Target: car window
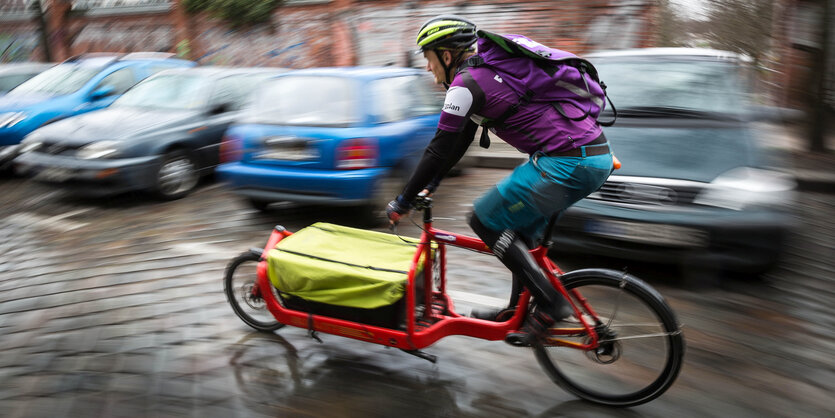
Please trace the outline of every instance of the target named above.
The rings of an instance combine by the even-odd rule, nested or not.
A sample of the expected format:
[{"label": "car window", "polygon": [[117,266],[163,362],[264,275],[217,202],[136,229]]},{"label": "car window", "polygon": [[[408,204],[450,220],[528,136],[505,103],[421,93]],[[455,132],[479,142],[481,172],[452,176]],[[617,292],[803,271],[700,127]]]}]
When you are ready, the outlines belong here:
[{"label": "car window", "polygon": [[104,87],[113,87],[113,95],[120,95],[126,91],[135,84],[137,81],[133,71],[131,68],[124,68],[113,72],[101,80],[92,91],[98,90]]},{"label": "car window", "polygon": [[8,93],[11,95],[16,95],[36,93],[42,93],[52,95],[61,95],[70,94],[78,90],[101,71],[101,67],[89,65],[81,65],[68,63],[57,65],[48,69],[23,83]]},{"label": "car window", "polygon": [[253,123],[313,126],[346,126],[359,121],[358,99],[359,95],[358,82],[350,78],[327,76],[296,75],[277,78],[258,89],[254,100],[249,107],[247,119]]},{"label": "car window", "polygon": [[411,109],[414,115],[417,116],[437,114],[441,112],[445,96],[445,91],[439,85],[434,83],[434,77],[427,75],[420,75],[415,82],[409,84],[410,91],[409,95],[415,99],[415,105]]},{"label": "car window", "polygon": [[167,65],[153,64],[154,65],[149,65],[147,68],[149,75],[154,75],[162,71],[164,71],[177,68],[182,68],[178,66]]},{"label": "car window", "polygon": [[607,84],[607,93],[618,110],[644,106],[685,108],[692,110],[711,112],[737,112],[741,110],[744,98],[745,81],[737,77],[737,65],[733,62],[687,59],[676,60],[672,59],[627,58],[615,57],[609,58],[601,57],[590,59],[598,70],[600,78]]},{"label": "car window", "polygon": [[230,106],[229,110],[238,110],[242,108],[251,94],[260,83],[264,81],[265,76],[247,75],[234,75],[217,80],[214,84],[215,86],[209,101],[210,106],[222,104],[227,104]]},{"label": "car window", "polygon": [[444,95],[434,84],[431,77],[412,75],[410,76],[392,77],[371,82],[369,88],[369,95],[371,106],[370,111],[378,123],[386,123],[401,120],[409,117],[436,114],[441,111]]},{"label": "car window", "polygon": [[385,123],[397,121],[404,119],[410,115],[409,109],[415,105],[415,99],[409,96],[409,84],[415,82],[416,77],[395,77],[376,80],[369,83],[368,96],[370,107],[369,111],[378,123]]},{"label": "car window", "polygon": [[204,77],[187,74],[162,74],[145,80],[126,92],[110,106],[115,107],[140,107],[156,109],[185,110],[192,110],[204,108],[206,103],[206,92],[208,83]]},{"label": "car window", "polygon": [[0,76],[0,93],[5,93],[27,80],[33,76],[33,74],[12,74],[10,75]]}]

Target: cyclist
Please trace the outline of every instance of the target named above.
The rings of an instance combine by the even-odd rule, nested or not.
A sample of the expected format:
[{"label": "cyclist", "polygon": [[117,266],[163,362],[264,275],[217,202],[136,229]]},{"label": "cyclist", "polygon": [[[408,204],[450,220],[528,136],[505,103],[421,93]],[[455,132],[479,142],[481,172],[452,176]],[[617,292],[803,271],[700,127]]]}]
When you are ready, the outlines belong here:
[{"label": "cyclist", "polygon": [[419,192],[432,193],[450,168],[461,158],[472,141],[478,126],[476,122],[484,118],[497,119],[517,103],[521,105],[503,124],[491,131],[507,143],[530,155],[530,159],[475,201],[469,225],[501,261],[531,293],[536,303],[536,308],[518,333],[508,335],[506,342],[515,345],[528,345],[547,334],[547,330],[554,322],[565,319],[573,313],[567,301],[554,289],[529,252],[534,242],[542,237],[546,225],[552,214],[560,214],[573,204],[599,188],[611,173],[613,161],[607,142],[596,119],[591,116],[577,122],[564,117],[549,103],[522,103],[516,93],[502,82],[501,77],[487,66],[462,67],[466,60],[476,53],[476,25],[467,19],[453,15],[441,15],[429,20],[421,27],[417,37],[417,45],[427,61],[426,69],[434,75],[436,83],[443,84],[447,92],[437,131],[402,193],[389,203],[386,210],[391,222],[396,223],[408,211]]}]

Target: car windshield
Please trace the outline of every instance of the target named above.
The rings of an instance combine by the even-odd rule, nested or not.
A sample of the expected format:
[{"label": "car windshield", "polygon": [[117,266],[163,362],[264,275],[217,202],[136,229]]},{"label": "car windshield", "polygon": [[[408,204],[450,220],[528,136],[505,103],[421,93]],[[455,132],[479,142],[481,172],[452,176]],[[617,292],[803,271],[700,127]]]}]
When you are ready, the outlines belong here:
[{"label": "car windshield", "polygon": [[111,106],[120,107],[136,107],[177,110],[192,110],[204,107],[207,100],[204,87],[207,83],[206,79],[197,75],[181,74],[162,74],[146,80],[138,84],[118,98]]},{"label": "car windshield", "polygon": [[607,84],[607,93],[612,102],[618,110],[641,109],[675,109],[680,111],[679,116],[685,116],[687,111],[715,113],[740,113],[745,97],[743,79],[738,75],[739,67],[735,62],[709,60],[665,58],[659,57],[599,57],[589,59],[598,70],[600,79]]},{"label": "car windshield", "polygon": [[97,74],[101,71],[101,67],[86,66],[75,64],[60,64],[49,69],[28,80],[9,92],[10,95],[18,95],[34,93],[43,93],[51,95],[63,95],[70,94],[78,90]]},{"label": "car windshield", "polygon": [[347,78],[323,76],[300,76],[281,77],[271,82],[261,90],[257,94],[248,111],[248,120],[253,123],[311,126],[346,126],[358,121],[358,93],[357,82]]},{"label": "car windshield", "polygon": [[9,75],[0,75],[0,93],[4,93],[9,91],[23,82],[33,76],[30,74],[11,74]]}]

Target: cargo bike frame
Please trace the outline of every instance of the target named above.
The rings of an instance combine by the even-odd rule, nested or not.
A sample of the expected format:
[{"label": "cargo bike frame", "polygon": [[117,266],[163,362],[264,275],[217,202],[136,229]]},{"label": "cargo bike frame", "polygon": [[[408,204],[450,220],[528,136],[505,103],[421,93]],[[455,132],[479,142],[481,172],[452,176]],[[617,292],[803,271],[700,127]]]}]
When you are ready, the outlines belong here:
[{"label": "cargo bike frame", "polygon": [[[596,403],[614,406],[632,406],[649,401],[659,396],[671,386],[678,374],[683,360],[684,340],[674,313],[660,294],[644,282],[624,272],[601,269],[587,269],[566,273],[549,258],[550,239],[546,239],[530,252],[551,283],[571,304],[575,314],[570,320],[557,323],[544,340],[534,343],[532,347],[541,366],[555,383],[579,397]],[[433,362],[437,359],[421,350],[445,337],[457,335],[489,340],[503,340],[507,334],[519,330],[534,304],[527,289],[515,283],[508,308],[494,321],[456,314],[453,301],[447,293],[446,261],[448,245],[491,255],[491,250],[479,239],[432,227],[432,198],[419,197],[414,208],[423,212],[423,231],[412,260],[405,291],[405,322],[395,329],[361,323],[288,308],[268,277],[267,252],[293,233],[280,226],[274,228],[263,250],[253,249],[232,260],[227,268],[224,281],[227,298],[236,314],[247,324],[259,331],[272,331],[286,325],[307,329],[314,339],[321,332],[396,348]],[[246,263],[255,264],[255,277],[243,276],[243,284],[236,284],[237,270]],[[258,319],[246,310],[268,311],[267,319]],[[636,361],[618,369],[628,354],[637,356]],[[423,289],[419,304],[415,301],[418,289]],[[598,302],[605,306],[605,313],[597,310]],[[546,230],[550,232],[556,219],[552,219]],[[418,275],[419,263],[423,263],[423,274]]]}]

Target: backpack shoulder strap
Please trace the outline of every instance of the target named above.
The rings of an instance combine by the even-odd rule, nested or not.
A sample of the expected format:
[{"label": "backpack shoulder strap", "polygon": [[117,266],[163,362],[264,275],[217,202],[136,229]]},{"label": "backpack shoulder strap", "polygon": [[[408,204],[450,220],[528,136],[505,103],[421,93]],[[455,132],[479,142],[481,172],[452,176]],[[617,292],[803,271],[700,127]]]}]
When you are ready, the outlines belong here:
[{"label": "backpack shoulder strap", "polygon": [[462,64],[458,69],[459,73],[469,68],[474,67],[478,67],[484,64],[484,59],[477,54],[471,56],[466,60]]},{"label": "backpack shoulder strap", "polygon": [[[480,147],[487,149],[490,145],[490,140],[488,134],[489,128],[498,127],[502,127],[506,120],[518,112],[520,107],[530,102],[534,95],[534,91],[526,90],[524,94],[520,96],[519,101],[511,106],[497,118],[490,119],[486,118],[481,122],[482,132],[479,142]],[[480,56],[476,54],[468,58],[459,68],[459,74],[462,74],[465,84],[473,91],[481,91],[470,74],[468,69],[484,65],[484,59]]]}]

